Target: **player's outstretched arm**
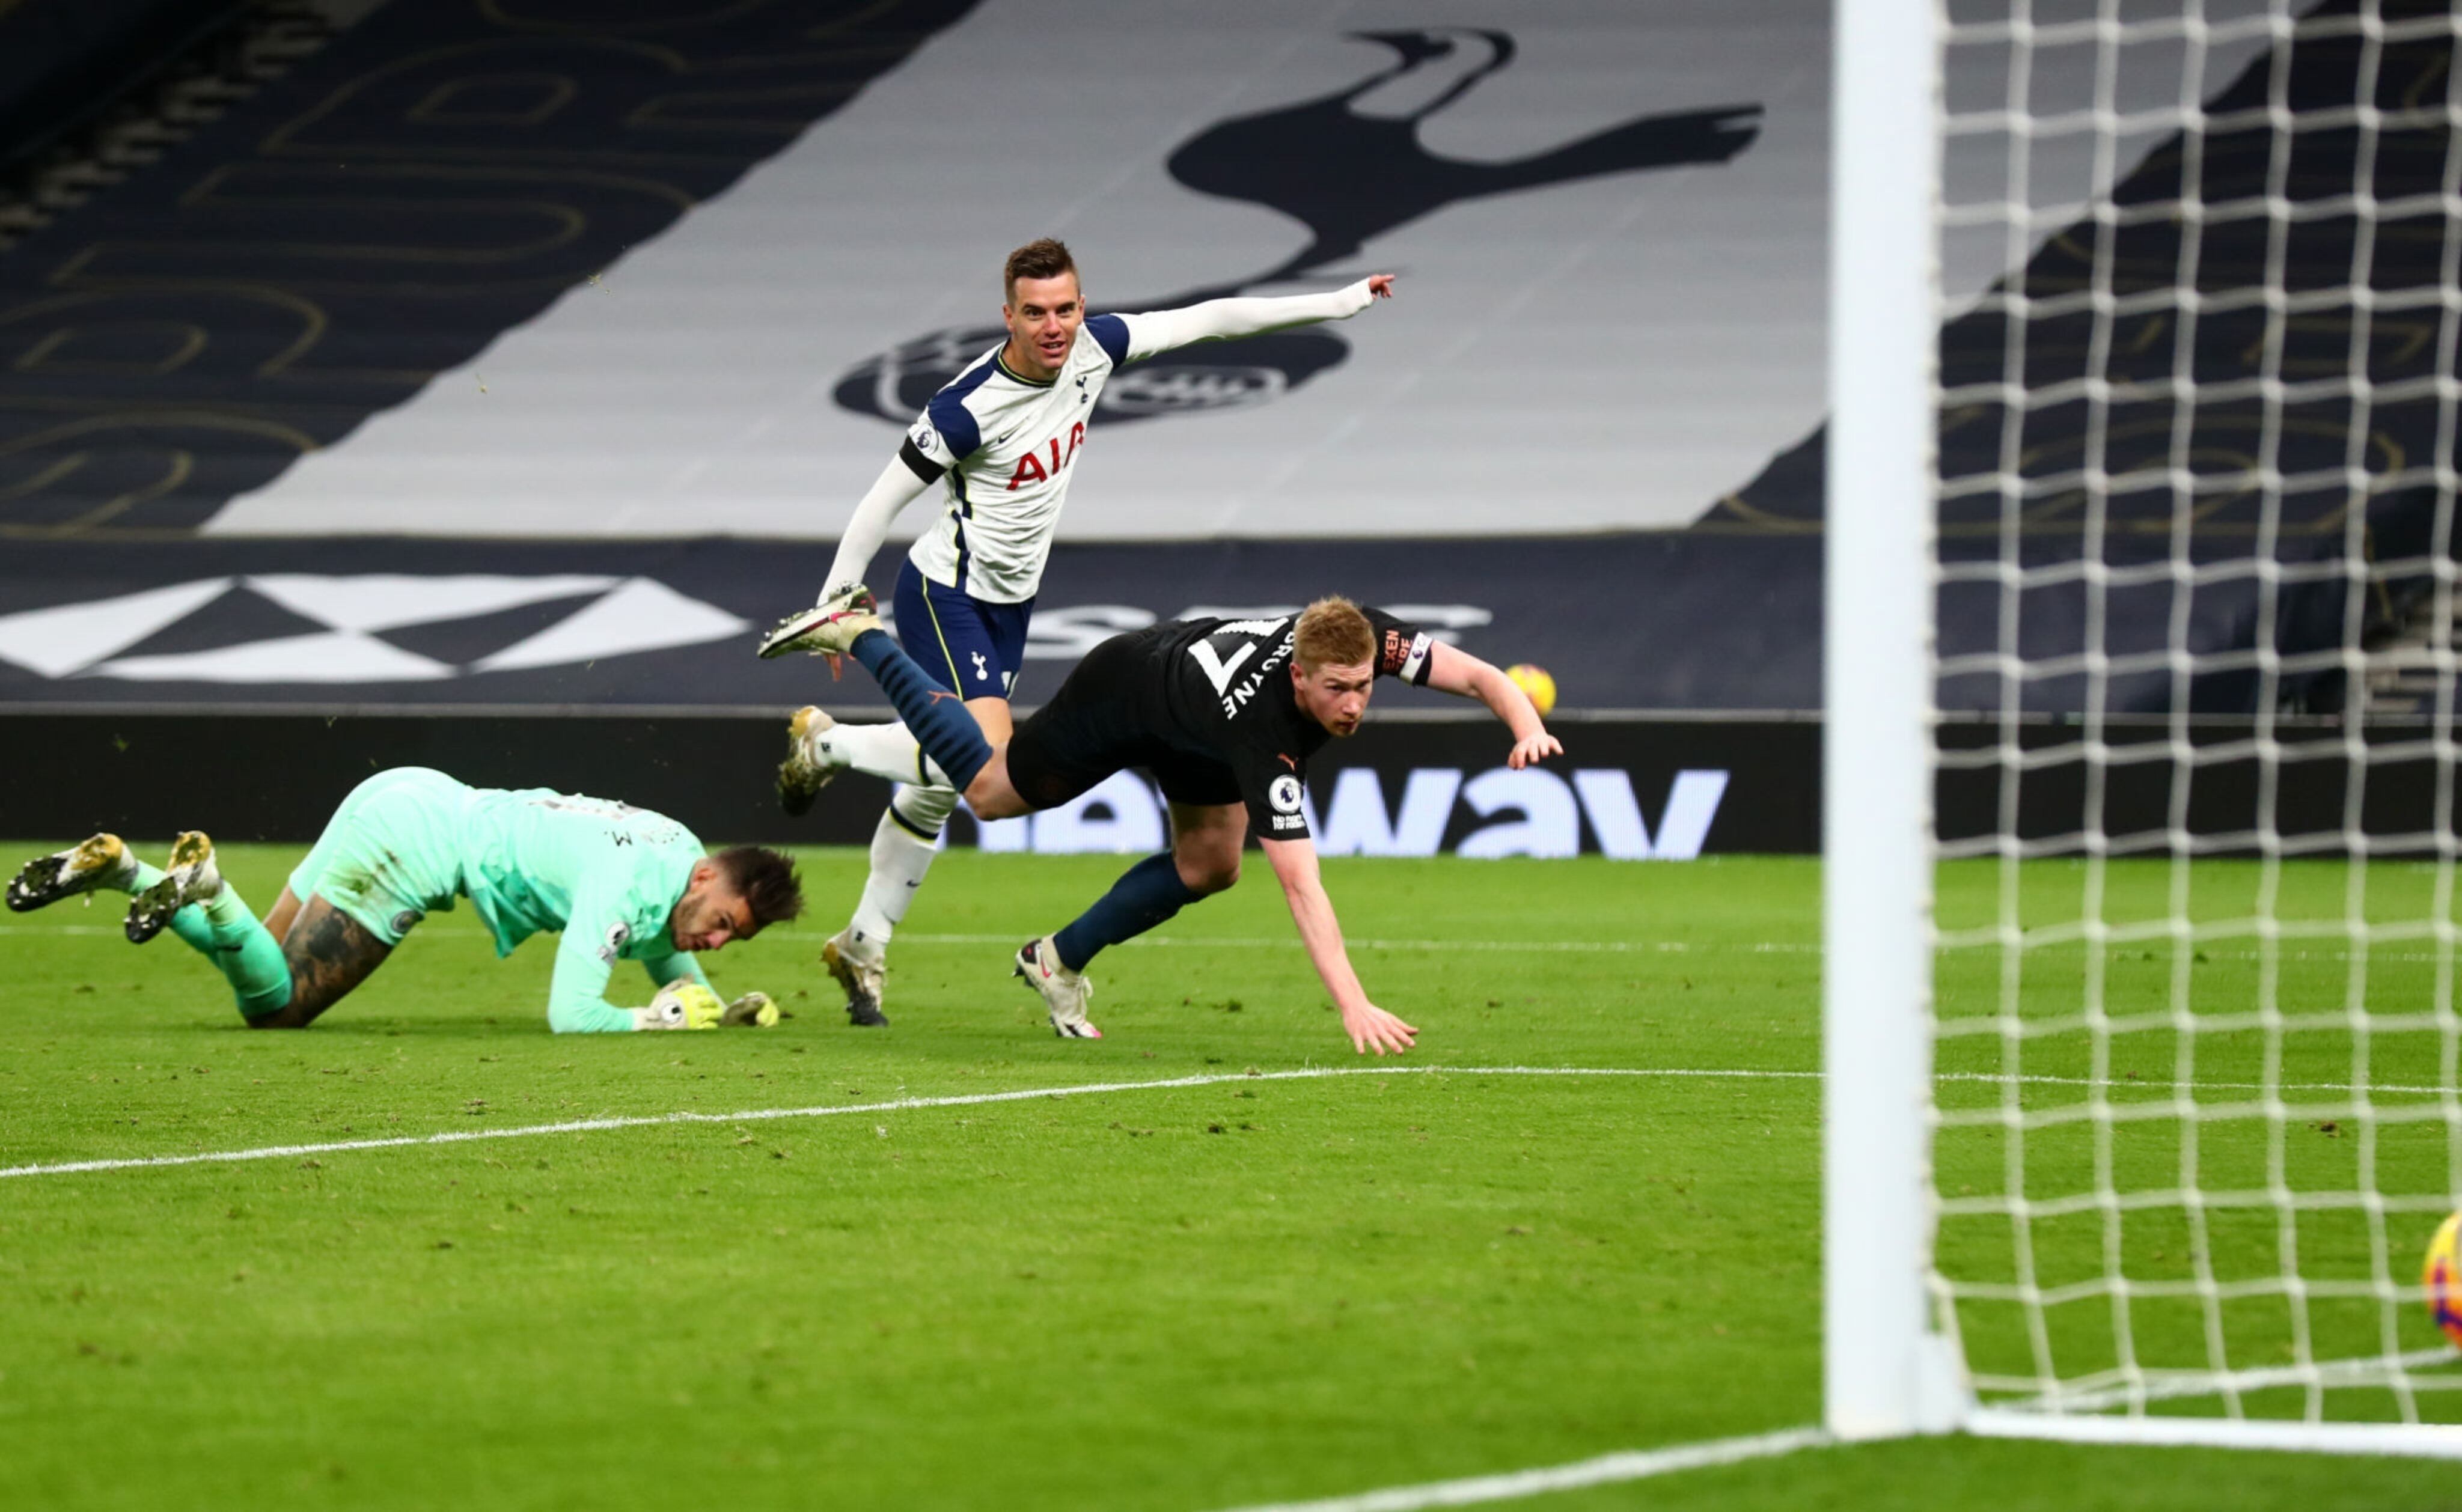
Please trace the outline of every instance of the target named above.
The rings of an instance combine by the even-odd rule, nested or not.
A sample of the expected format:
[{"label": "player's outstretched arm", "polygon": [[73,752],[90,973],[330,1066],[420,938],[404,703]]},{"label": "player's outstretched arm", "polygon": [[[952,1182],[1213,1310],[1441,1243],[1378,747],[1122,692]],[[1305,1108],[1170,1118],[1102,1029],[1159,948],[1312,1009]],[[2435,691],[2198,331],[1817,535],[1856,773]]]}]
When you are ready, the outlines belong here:
[{"label": "player's outstretched arm", "polygon": [[605,945],[605,928],[575,912],[559,942],[551,983],[548,1016],[551,1027],[556,1033],[620,1032],[642,1026],[638,1020],[641,1010],[619,1008],[604,1001],[615,953]]},{"label": "player's outstretched arm", "polygon": [[553,1033],[626,1032],[639,1029],[716,1027],[726,1006],[709,989],[695,959],[688,953],[669,953],[643,961],[653,978],[663,983],[648,1007],[627,1009],[605,1000],[616,954],[616,939],[609,934],[617,917],[577,908],[560,939],[551,983],[548,1018]]},{"label": "player's outstretched arm", "polygon": [[1486,705],[1512,733],[1515,743],[1507,759],[1508,767],[1518,770],[1544,758],[1564,754],[1560,741],[1547,732],[1538,712],[1525,692],[1501,670],[1475,656],[1439,641],[1432,647],[1427,686],[1452,695],[1475,698]]},{"label": "player's outstretched arm", "polygon": [[1199,341],[1242,337],[1298,325],[1348,318],[1367,309],[1375,299],[1393,297],[1394,275],[1379,273],[1336,290],[1312,294],[1277,297],[1231,297],[1207,301],[1180,309],[1128,315],[1130,338],[1129,361]]},{"label": "player's outstretched arm", "polygon": [[[915,451],[911,442],[886,466],[858,504],[840,540],[840,544],[817,599],[824,599],[840,587],[864,582],[872,558],[876,554],[898,512],[924,493],[938,474],[928,476],[908,454]],[[933,465],[926,460],[924,469]]]},{"label": "player's outstretched arm", "polygon": [[1322,885],[1318,859],[1310,839],[1273,840],[1260,841],[1280,883],[1308,955],[1342,1015],[1343,1026],[1359,1053],[1402,1053],[1414,1047],[1416,1028],[1370,1002],[1350,963],[1332,905]]}]

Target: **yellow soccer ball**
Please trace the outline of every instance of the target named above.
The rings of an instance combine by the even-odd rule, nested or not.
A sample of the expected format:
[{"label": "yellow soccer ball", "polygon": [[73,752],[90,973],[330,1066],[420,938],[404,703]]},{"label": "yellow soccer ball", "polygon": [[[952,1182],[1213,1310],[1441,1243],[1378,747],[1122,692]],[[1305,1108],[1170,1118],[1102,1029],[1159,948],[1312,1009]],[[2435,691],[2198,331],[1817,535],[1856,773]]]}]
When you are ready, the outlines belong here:
[{"label": "yellow soccer ball", "polygon": [[1557,695],[1556,684],[1551,675],[1543,668],[1527,663],[1520,663],[1506,669],[1506,676],[1528,696],[1541,716],[1545,717],[1555,705]]},{"label": "yellow soccer ball", "polygon": [[2455,1346],[2462,1346],[2462,1212],[2457,1212],[2445,1220],[2430,1241],[2423,1272],[2423,1284],[2426,1303],[2438,1328]]}]

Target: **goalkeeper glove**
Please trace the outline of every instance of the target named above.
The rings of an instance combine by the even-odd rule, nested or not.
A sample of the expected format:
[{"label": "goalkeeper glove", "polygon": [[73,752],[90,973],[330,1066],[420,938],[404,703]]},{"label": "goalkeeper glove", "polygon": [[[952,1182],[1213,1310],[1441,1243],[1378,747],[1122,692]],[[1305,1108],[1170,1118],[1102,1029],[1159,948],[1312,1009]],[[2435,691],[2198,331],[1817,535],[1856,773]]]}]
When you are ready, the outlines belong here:
[{"label": "goalkeeper glove", "polygon": [[770,1027],[778,1024],[781,1012],[768,995],[753,990],[728,1004],[720,1021],[723,1026],[746,1027]]},{"label": "goalkeeper glove", "polygon": [[696,983],[685,981],[671,983],[660,989],[647,1008],[634,1010],[637,1029],[710,1029],[718,1026],[726,1009],[712,990]]}]

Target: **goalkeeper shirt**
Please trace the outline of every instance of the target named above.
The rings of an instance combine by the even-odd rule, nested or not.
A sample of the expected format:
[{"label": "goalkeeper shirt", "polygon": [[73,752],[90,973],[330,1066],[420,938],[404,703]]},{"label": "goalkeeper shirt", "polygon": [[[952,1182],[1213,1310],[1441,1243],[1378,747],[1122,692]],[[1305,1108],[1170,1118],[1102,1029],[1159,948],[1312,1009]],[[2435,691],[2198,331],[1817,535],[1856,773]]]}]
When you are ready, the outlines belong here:
[{"label": "goalkeeper shirt", "polygon": [[658,985],[683,979],[705,984],[707,979],[691,954],[675,950],[669,931],[670,916],[705,851],[683,825],[664,815],[615,802],[539,789],[472,789],[462,810],[460,832],[463,887],[504,957],[536,932],[561,932],[551,986],[549,1018],[556,1032],[633,1029],[631,1011],[609,1004],[604,998],[615,961],[637,960]]}]

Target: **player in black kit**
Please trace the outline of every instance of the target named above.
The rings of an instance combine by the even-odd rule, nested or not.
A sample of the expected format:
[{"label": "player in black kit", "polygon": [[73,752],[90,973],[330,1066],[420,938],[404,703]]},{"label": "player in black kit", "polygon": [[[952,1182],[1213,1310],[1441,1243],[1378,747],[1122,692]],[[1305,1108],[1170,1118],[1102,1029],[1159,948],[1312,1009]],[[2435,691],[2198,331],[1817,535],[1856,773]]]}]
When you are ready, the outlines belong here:
[{"label": "player in black kit", "polygon": [[1304,805],[1307,762],[1328,739],[1356,732],[1378,675],[1480,700],[1511,729],[1513,768],[1563,752],[1526,696],[1498,669],[1391,616],[1338,598],[1320,599],[1296,617],[1169,622],[1103,641],[1074,668],[1052,700],[995,747],[951,692],[929,679],[880,628],[870,593],[855,587],[835,596],[825,630],[798,641],[823,655],[853,655],[878,680],[918,743],[883,761],[865,741],[853,752],[832,745],[833,723],[815,709],[796,722],[815,765],[865,770],[894,781],[947,781],[983,820],[1010,817],[1066,803],[1122,768],[1148,770],[1172,807],[1173,851],[1139,863],[1076,922],[1020,949],[1016,968],[1044,997],[1063,1036],[1100,1037],[1086,1016],[1086,967],[1096,951],[1156,926],[1189,903],[1237,880],[1243,835],[1254,832],[1282,886],[1303,940],[1358,1051],[1406,1051],[1417,1029],[1370,1002],[1350,965],[1320,873]]}]

